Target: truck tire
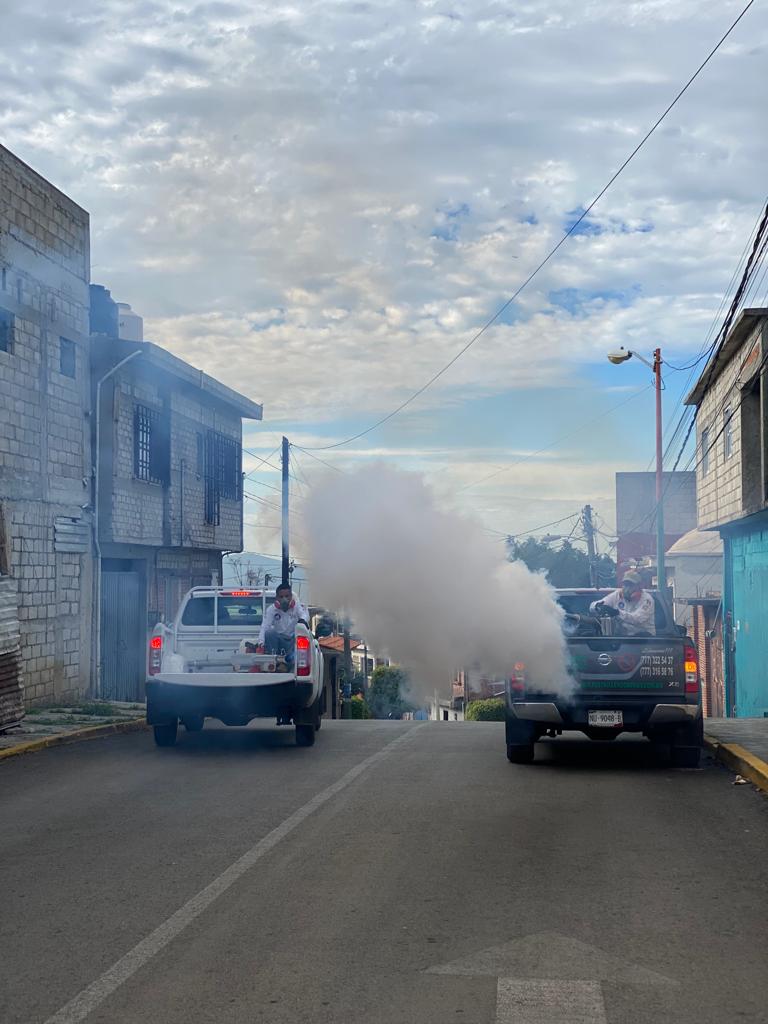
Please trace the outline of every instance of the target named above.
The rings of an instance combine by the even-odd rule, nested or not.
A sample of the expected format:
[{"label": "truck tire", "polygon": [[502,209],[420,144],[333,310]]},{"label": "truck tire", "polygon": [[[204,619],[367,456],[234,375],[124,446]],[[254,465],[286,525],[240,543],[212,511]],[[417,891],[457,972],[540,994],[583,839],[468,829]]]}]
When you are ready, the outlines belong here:
[{"label": "truck tire", "polygon": [[295,728],[296,740],[297,746],[304,747],[314,746],[316,729],[314,722],[309,724],[296,724]]},{"label": "truck tire", "polygon": [[671,759],[674,766],[684,768],[698,768],[703,740],[703,718],[699,717],[698,719],[676,729],[671,739]]},{"label": "truck tire", "polygon": [[683,747],[685,746],[673,746],[671,752],[672,763],[674,767],[683,768],[697,768],[700,762],[701,748],[697,746]]},{"label": "truck tire", "polygon": [[535,757],[535,749],[533,743],[525,743],[521,744],[507,744],[507,758],[511,763],[518,764],[529,764],[533,762]]},{"label": "truck tire", "polygon": [[177,739],[178,723],[178,719],[175,719],[171,722],[154,725],[153,729],[155,742],[158,747],[171,747],[175,745]]}]

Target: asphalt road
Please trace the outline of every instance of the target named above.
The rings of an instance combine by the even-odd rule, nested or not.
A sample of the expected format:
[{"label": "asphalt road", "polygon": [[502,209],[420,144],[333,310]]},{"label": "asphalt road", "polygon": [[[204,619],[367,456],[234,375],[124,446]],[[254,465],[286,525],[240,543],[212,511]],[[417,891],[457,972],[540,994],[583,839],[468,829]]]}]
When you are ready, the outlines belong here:
[{"label": "asphalt road", "polygon": [[630,740],[602,747],[560,740],[539,745],[540,759],[534,766],[511,766],[505,760],[502,727],[494,723],[325,722],[314,749],[296,749],[290,730],[216,728],[182,737],[177,749],[156,750],[148,733],[113,737],[21,757],[0,765],[0,1020],[5,1024],[190,1024],[299,1024],[411,1024],[637,1024],[768,1021],[768,800],[709,762],[701,772],[674,771],[645,743]]}]

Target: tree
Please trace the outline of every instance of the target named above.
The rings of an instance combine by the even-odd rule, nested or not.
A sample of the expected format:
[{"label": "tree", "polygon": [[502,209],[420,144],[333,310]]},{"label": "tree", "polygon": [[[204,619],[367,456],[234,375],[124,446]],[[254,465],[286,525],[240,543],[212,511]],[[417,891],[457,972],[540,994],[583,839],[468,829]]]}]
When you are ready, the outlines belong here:
[{"label": "tree", "polygon": [[[565,540],[559,548],[554,548],[548,543],[530,537],[519,543],[510,538],[508,542],[508,557],[510,561],[519,560],[523,562],[533,571],[544,571],[549,582],[556,588],[590,587],[589,559],[586,553],[572,545],[570,541]],[[616,565],[608,555],[599,555],[596,561],[598,585],[602,587],[616,586]]]},{"label": "tree", "polygon": [[401,668],[393,666],[380,666],[374,670],[371,676],[368,697],[368,703],[374,718],[380,719],[389,717],[400,718],[405,711],[410,710],[410,706],[403,696],[409,681],[408,674]]}]

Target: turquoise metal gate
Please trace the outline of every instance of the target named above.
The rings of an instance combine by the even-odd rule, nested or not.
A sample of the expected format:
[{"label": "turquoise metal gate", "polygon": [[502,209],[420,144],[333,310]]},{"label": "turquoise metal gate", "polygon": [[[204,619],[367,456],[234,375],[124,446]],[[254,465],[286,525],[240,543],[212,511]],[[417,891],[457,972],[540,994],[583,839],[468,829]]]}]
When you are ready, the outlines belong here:
[{"label": "turquoise metal gate", "polygon": [[768,674],[765,669],[768,658],[768,529],[757,529],[730,538],[732,574],[732,615],[733,623],[735,687],[732,686],[735,717],[761,717],[768,712]]}]

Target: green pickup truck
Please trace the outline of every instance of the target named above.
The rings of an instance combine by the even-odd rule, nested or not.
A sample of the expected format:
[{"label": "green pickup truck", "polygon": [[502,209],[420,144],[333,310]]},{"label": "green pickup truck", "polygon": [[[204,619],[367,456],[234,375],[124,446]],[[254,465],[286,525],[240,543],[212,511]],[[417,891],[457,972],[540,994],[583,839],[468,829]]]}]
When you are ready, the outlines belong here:
[{"label": "green pickup truck", "polygon": [[623,732],[638,732],[654,742],[669,744],[674,764],[679,767],[697,767],[703,741],[703,724],[697,651],[682,627],[676,625],[667,603],[658,592],[651,591],[655,605],[655,635],[620,636],[614,620],[591,612],[592,605],[607,596],[611,591],[588,589],[558,590],[557,599],[565,613],[564,625],[573,689],[567,696],[549,691],[545,681],[528,678],[524,665],[518,664],[505,686],[506,747],[508,760],[515,763],[531,763],[535,755],[534,743],[543,736],[557,736],[566,731],[581,731],[593,740],[612,740]]}]

